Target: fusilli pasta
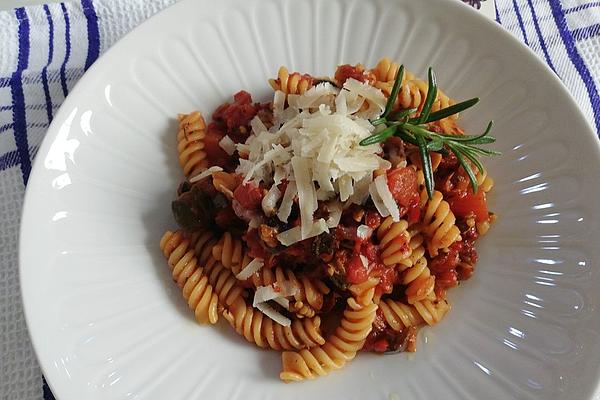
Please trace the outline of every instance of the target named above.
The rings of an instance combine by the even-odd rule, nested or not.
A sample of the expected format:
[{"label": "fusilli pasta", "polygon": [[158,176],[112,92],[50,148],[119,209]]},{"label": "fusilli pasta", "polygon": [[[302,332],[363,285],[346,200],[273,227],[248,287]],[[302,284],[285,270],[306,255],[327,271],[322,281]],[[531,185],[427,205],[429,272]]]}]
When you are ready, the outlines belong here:
[{"label": "fusilli pasta", "polygon": [[430,256],[434,257],[438,254],[439,250],[447,248],[455,242],[461,240],[460,229],[455,225],[456,219],[453,213],[448,202],[444,200],[441,192],[434,190],[431,200],[428,198],[424,183],[423,172],[418,170],[418,182],[421,187],[420,204],[424,211],[421,224],[424,233],[427,238],[427,248]]},{"label": "fusilli pasta", "polygon": [[186,177],[190,178],[197,174],[206,168],[208,164],[204,150],[204,145],[203,140],[206,133],[206,125],[203,116],[198,111],[187,114],[181,114],[178,116],[179,122],[179,130],[177,136],[177,148],[179,163]]},{"label": "fusilli pasta", "polygon": [[218,297],[210,284],[203,268],[199,265],[193,249],[193,244],[179,231],[175,232],[167,231],[160,240],[160,247],[168,261],[168,265],[171,267],[173,279],[182,290],[183,296],[187,301],[189,306],[194,312],[197,321],[201,323],[216,323],[218,319]]},{"label": "fusilli pasta", "polygon": [[308,75],[303,75],[296,72],[290,74],[287,68],[283,66],[279,68],[277,79],[270,79],[269,82],[274,91],[280,90],[286,94],[302,94],[304,93],[313,86],[313,78]]},{"label": "fusilli pasta", "polygon": [[411,305],[403,303],[399,301],[390,299],[386,299],[381,301],[379,305],[382,314],[389,326],[393,329],[400,332],[406,327],[422,325],[423,321],[429,325],[434,325],[440,321],[450,308],[446,300],[434,301],[426,300],[417,302]]},{"label": "fusilli pasta", "polygon": [[212,255],[216,260],[220,261],[225,268],[230,269],[234,268],[237,270],[241,263],[243,255],[242,252],[242,243],[240,239],[236,238],[229,232],[225,232],[216,245],[212,249]]},{"label": "fusilli pasta", "polygon": [[[220,313],[236,332],[261,348],[282,351],[282,381],[300,381],[325,375],[346,365],[360,350],[379,352],[416,351],[418,327],[439,323],[448,311],[447,291],[473,275],[478,258],[474,242],[488,231],[497,216],[487,209],[487,197],[492,191],[494,181],[471,154],[461,153],[461,149],[479,150],[458,123],[453,100],[437,88],[432,75],[427,83],[386,57],[370,70],[360,63],[338,65],[333,76],[316,78],[280,67],[276,78],[268,81],[274,92],[272,102],[254,103],[249,92],[240,91],[216,109],[208,126],[199,112],[180,115],[176,146],[185,180],[179,187],[171,209],[181,231],[166,232],[159,243],[174,278],[199,323],[216,323]],[[486,144],[494,141],[487,132],[474,141]],[[438,92],[426,102],[430,85]],[[396,98],[391,93],[395,83],[399,89]]]},{"label": "fusilli pasta", "polygon": [[298,317],[311,317],[323,307],[323,295],[329,293],[329,289],[321,280],[315,279],[311,279],[306,276],[297,277],[292,270],[278,266],[274,268],[263,268],[254,274],[249,280],[254,286],[254,287],[277,284],[281,285],[285,282],[289,284],[296,293],[294,296],[294,302],[290,304],[290,310],[296,313]]},{"label": "fusilli pasta", "polygon": [[408,224],[404,219],[394,223],[392,217],[387,217],[378,228],[377,235],[382,252],[381,254],[384,265],[394,265],[401,262],[411,254],[411,249],[409,245],[410,236],[407,230]]},{"label": "fusilli pasta", "polygon": [[238,285],[238,281],[230,270],[224,267],[222,263],[213,258],[210,258],[205,267],[205,272],[208,277],[210,283],[213,287],[219,298],[219,300],[227,306],[232,305],[236,300],[242,296],[244,289]]},{"label": "fusilli pasta", "polygon": [[238,333],[246,338],[246,340],[259,346],[265,348],[270,348],[276,350],[285,350],[311,348],[323,344],[325,341],[321,335],[320,330],[321,320],[319,316],[308,318],[293,320],[290,326],[283,326],[275,322],[245,302],[242,298],[239,298],[223,312],[223,316]]},{"label": "fusilli pasta", "polygon": [[334,333],[327,340],[324,345],[297,352],[285,351],[282,355],[282,371],[279,377],[285,381],[298,381],[326,375],[332,370],[341,368],[347,362],[353,359],[357,353],[362,347],[369,333],[376,314],[377,306],[373,301],[374,289],[378,282],[376,279],[369,279],[367,285],[356,286],[349,288],[354,296],[349,298],[340,324]]}]

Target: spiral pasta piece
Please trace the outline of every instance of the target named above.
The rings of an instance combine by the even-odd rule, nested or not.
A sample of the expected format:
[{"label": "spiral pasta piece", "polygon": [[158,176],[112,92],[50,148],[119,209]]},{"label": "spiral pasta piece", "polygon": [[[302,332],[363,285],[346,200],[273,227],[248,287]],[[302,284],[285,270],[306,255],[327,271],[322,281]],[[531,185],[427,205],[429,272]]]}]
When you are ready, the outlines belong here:
[{"label": "spiral pasta piece", "polygon": [[191,178],[203,170],[207,168],[208,163],[206,157],[203,140],[206,133],[206,123],[201,113],[197,111],[187,114],[181,114],[178,116],[179,122],[179,129],[177,135],[177,149],[179,162],[184,174],[187,178]]},{"label": "spiral pasta piece", "polygon": [[339,325],[333,334],[329,337],[324,345],[298,351],[286,351],[282,353],[282,371],[279,377],[285,381],[300,381],[326,375],[334,369],[339,369],[355,357],[357,352],[363,347],[365,340],[371,330],[378,306],[373,301],[374,289],[379,280],[371,278],[364,284],[351,286],[350,290],[354,295],[347,300],[347,305]]},{"label": "spiral pasta piece", "polygon": [[323,295],[329,293],[330,289],[319,279],[312,279],[306,276],[298,276],[290,269],[278,266],[274,268],[263,268],[256,272],[249,280],[255,287],[272,285],[274,282],[279,284],[286,282],[296,289],[296,293],[294,297],[295,302],[290,304],[290,311],[295,312],[299,318],[315,316],[315,312],[320,310],[323,305]]},{"label": "spiral pasta piece", "polygon": [[398,222],[394,222],[392,217],[387,217],[377,229],[377,238],[379,241],[380,248],[382,249],[381,256],[384,264],[389,266],[397,264],[411,255],[411,249],[409,245],[410,236],[407,230],[408,224],[405,220],[401,220]]},{"label": "spiral pasta piece", "polygon": [[205,265],[211,256],[212,254],[213,247],[217,242],[214,236],[211,232],[203,230],[195,232],[190,235],[190,242],[193,243],[194,248],[194,252],[197,258],[200,265]]},{"label": "spiral pasta piece", "polygon": [[205,272],[208,277],[209,282],[213,287],[218,296],[220,302],[228,306],[232,305],[236,300],[242,297],[244,290],[238,283],[238,281],[233,274],[232,271],[223,266],[221,262],[211,257],[207,263],[205,268]]},{"label": "spiral pasta piece", "polygon": [[208,279],[203,268],[199,266],[198,261],[194,253],[193,243],[185,237],[183,233],[179,231],[175,232],[167,231],[160,240],[160,247],[168,261],[168,264],[172,271],[173,280],[182,288],[183,297],[187,300],[189,308],[193,310],[196,320],[200,323],[216,323],[218,319],[218,297]]},{"label": "spiral pasta piece", "polygon": [[234,237],[230,232],[225,232],[221,238],[213,248],[212,251],[212,256],[217,260],[221,262],[225,268],[230,269],[234,268],[238,270],[241,263],[243,255],[242,252],[242,241],[238,238]]},{"label": "spiral pasta piece", "polygon": [[441,249],[447,248],[455,242],[461,240],[460,232],[459,228],[455,225],[456,218],[450,208],[449,204],[443,199],[443,195],[438,191],[434,191],[432,198],[428,200],[425,206],[425,211],[422,222],[423,226],[423,231],[428,238],[428,252],[431,257],[435,257]]},{"label": "spiral pasta piece", "polygon": [[384,299],[379,302],[380,312],[387,324],[389,326],[394,330],[400,332],[406,327],[421,325],[424,321],[420,314],[414,306],[402,303],[402,302],[390,299]]},{"label": "spiral pasta piece", "polygon": [[[414,75],[405,70],[404,75],[396,101],[395,106],[404,109],[417,109],[419,113],[422,109],[428,92],[428,83],[419,79],[415,79]],[[390,96],[393,86],[395,77],[388,81],[379,80],[380,78],[385,79],[396,75],[399,67],[397,63],[382,60],[373,71],[378,78],[374,86],[382,90],[386,96]],[[431,112],[439,111],[456,103],[443,92],[438,89],[437,95],[431,107]],[[435,122],[441,127],[444,132],[457,134],[462,132],[454,122],[458,119],[458,113]]]},{"label": "spiral pasta piece", "polygon": [[[416,108],[419,110],[423,109],[424,102],[428,92],[428,83],[420,79],[411,79],[413,80],[408,80],[403,84],[399,94],[400,104],[403,108]],[[439,111],[441,109],[446,108],[454,104],[455,102],[449,98],[445,93],[438,88],[437,95],[431,107],[431,112]],[[446,118],[454,120],[458,119],[458,113]]]},{"label": "spiral pasta piece", "polygon": [[[389,96],[390,93],[400,67],[400,65],[386,57],[379,61],[375,67],[370,71],[375,77],[376,81],[375,86],[383,90]],[[402,81],[402,83],[415,79],[415,76],[409,71],[405,69]]]},{"label": "spiral pasta piece", "polygon": [[321,320],[319,316],[312,318],[307,318],[300,320],[294,319],[289,327],[285,327],[275,322],[261,312],[246,303],[243,298],[238,298],[235,302],[224,311],[223,315],[233,328],[249,342],[254,343],[258,346],[264,348],[270,348],[276,350],[286,350],[310,348],[324,344],[326,340],[322,337],[320,328]]},{"label": "spiral pasta piece", "polygon": [[392,82],[394,81],[399,70],[400,65],[386,57],[381,59],[377,64],[372,70],[378,82]]},{"label": "spiral pasta piece", "polygon": [[410,252],[409,256],[400,261],[397,268],[400,272],[412,267],[419,260],[425,255],[424,238],[418,229],[413,228],[409,230],[410,241],[409,242]]},{"label": "spiral pasta piece", "polygon": [[404,271],[402,284],[407,285],[405,292],[409,304],[413,304],[419,301],[427,299],[435,300],[435,295],[434,291],[435,283],[435,276],[431,275],[429,268],[427,266],[427,259],[423,256],[416,261],[412,267]]},{"label": "spiral pasta piece", "polygon": [[459,229],[455,224],[456,218],[450,208],[449,204],[444,200],[441,192],[434,190],[431,199],[429,199],[424,185],[424,179],[423,170],[417,171],[417,180],[420,187],[420,205],[424,211],[421,222],[422,230],[428,240],[427,244],[428,252],[431,257],[435,257],[438,253],[440,249],[445,249],[457,241],[462,240]]},{"label": "spiral pasta piece", "polygon": [[395,331],[402,331],[405,327],[416,326],[426,323],[429,325],[433,325],[441,321],[450,308],[446,300],[434,301],[427,300],[416,303],[412,305],[406,304],[396,300],[390,299],[385,299],[380,302],[379,306],[382,314],[387,324]]},{"label": "spiral pasta piece", "polygon": [[277,79],[270,79],[269,82],[270,86],[276,91],[280,90],[286,94],[302,94],[304,93],[313,86],[313,79],[310,75],[302,74],[295,72],[290,74],[286,67],[283,66],[279,68]]}]

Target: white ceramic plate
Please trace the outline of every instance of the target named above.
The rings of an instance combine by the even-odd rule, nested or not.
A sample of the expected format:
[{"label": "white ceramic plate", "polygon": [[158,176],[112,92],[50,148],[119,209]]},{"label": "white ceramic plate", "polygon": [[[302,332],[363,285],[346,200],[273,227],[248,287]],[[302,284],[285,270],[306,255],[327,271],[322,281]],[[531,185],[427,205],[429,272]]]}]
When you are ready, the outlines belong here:
[{"label": "white ceramic plate", "polygon": [[[600,360],[600,282],[598,249],[599,148],[594,134],[559,81],[541,62],[502,29],[459,2],[442,0],[293,0],[232,0],[216,2],[185,0],[137,28],[98,61],[75,88],[58,113],[39,152],[27,192],[21,232],[21,278],[27,322],[45,376],[59,399],[388,399],[589,399],[597,383]],[[480,106],[464,115],[465,126],[479,132],[490,118],[496,120],[495,134],[502,157],[485,160],[497,183],[489,203],[501,218],[480,244],[480,261],[474,278],[452,292],[453,310],[440,325],[422,332],[416,355],[378,356],[360,354],[354,362],[329,377],[301,384],[279,383],[280,355],[275,352],[260,351],[236,335],[223,322],[216,328],[196,325],[170,275],[157,244],[164,230],[175,227],[169,207],[180,178],[175,149],[176,113],[200,109],[207,114],[241,88],[264,100],[271,94],[266,82],[283,63],[292,69],[320,75],[332,72],[337,64],[362,62],[371,66],[384,55],[401,61],[421,76],[430,64],[437,70],[441,87],[457,99],[481,96]]]}]

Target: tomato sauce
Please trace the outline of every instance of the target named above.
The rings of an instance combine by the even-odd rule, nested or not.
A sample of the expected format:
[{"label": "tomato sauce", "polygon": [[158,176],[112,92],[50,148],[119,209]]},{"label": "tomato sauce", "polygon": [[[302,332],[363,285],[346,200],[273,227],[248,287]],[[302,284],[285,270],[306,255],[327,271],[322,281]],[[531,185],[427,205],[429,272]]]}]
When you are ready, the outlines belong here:
[{"label": "tomato sauce", "polygon": [[233,194],[235,200],[237,200],[244,209],[249,210],[257,209],[261,204],[262,199],[264,195],[263,191],[260,187],[256,186],[247,183],[238,186],[235,190]]},{"label": "tomato sauce", "polygon": [[346,279],[348,283],[353,284],[359,284],[365,282],[368,278],[369,272],[366,267],[363,263],[359,255],[354,255],[350,260],[346,268]]},{"label": "tomato sauce", "polygon": [[248,256],[255,258],[260,258],[266,261],[270,258],[270,253],[264,248],[261,240],[256,229],[252,229],[242,236],[243,239],[248,247]]},{"label": "tomato sauce", "polygon": [[470,189],[462,194],[455,195],[448,198],[449,206],[457,218],[465,218],[471,215],[474,215],[476,222],[484,222],[489,216],[485,194],[481,189],[475,195]]},{"label": "tomato sauce", "polygon": [[413,168],[405,167],[401,167],[388,171],[387,174],[388,187],[394,198],[400,206],[409,207],[413,206],[419,202],[419,197],[417,181],[417,173]]},{"label": "tomato sauce", "polygon": [[366,72],[363,66],[359,64],[354,66],[347,64],[338,67],[335,73],[334,77],[336,81],[339,85],[343,85],[348,79],[352,78],[358,81],[363,82],[373,82],[376,80],[374,75],[372,73]]},{"label": "tomato sauce", "polygon": [[202,140],[204,147],[203,151],[206,153],[207,161],[210,166],[219,166],[225,168],[232,163],[231,158],[220,146],[219,143],[226,134],[216,123],[213,122],[208,125],[205,136]]}]

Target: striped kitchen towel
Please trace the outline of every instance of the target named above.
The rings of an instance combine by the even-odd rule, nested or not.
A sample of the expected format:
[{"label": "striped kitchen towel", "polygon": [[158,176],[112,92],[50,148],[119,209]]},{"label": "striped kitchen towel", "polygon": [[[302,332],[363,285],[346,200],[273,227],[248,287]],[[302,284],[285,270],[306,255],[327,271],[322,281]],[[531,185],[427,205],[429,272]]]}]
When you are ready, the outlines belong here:
[{"label": "striped kitchen towel", "polygon": [[[34,158],[48,125],[71,88],[93,62],[125,33],[150,16],[177,0],[81,0],[77,2],[46,5],[0,12],[0,213],[2,217],[0,230],[0,399],[52,399],[52,394],[44,382],[29,342],[20,301],[17,266],[17,240],[23,195]],[[536,52],[563,80],[592,124],[600,131],[600,1],[582,0],[498,0],[494,9],[493,0],[461,0],[485,12],[490,12],[507,29]]]}]

